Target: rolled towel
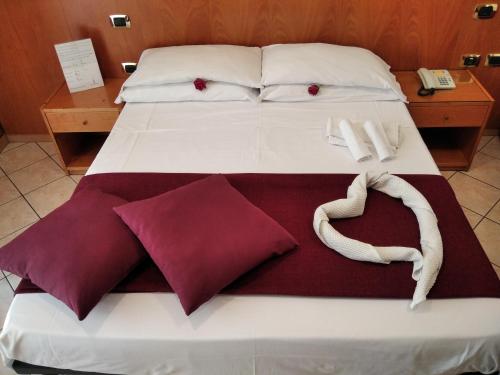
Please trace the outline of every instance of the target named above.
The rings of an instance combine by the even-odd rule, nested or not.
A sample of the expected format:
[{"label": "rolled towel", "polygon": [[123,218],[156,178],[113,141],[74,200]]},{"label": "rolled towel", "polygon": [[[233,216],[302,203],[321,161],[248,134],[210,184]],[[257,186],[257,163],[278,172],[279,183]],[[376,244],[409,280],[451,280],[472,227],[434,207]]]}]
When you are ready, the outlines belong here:
[{"label": "rolled towel", "polygon": [[362,139],[356,129],[351,125],[349,121],[344,119],[340,121],[339,126],[340,131],[345,142],[353,157],[357,162],[365,160],[371,158],[371,153],[368,148],[366,144]]},{"label": "rolled towel", "polygon": [[[417,283],[410,306],[412,309],[425,300],[428,293],[436,281],[443,259],[443,244],[437,223],[437,219],[429,203],[421,193],[406,181],[396,176],[385,173],[367,172],[357,176],[347,190],[347,198],[335,200],[319,206],[314,213],[313,226],[317,235],[326,246],[353,260],[367,261],[386,264],[396,261],[406,261],[414,263],[412,276]],[[329,223],[330,219],[356,217],[363,214],[369,187],[402,200],[404,205],[410,208],[415,215],[419,225],[422,253],[414,248],[399,246],[392,246],[386,247],[376,246],[343,236]]]},{"label": "rolled towel", "polygon": [[[329,117],[327,123],[326,135],[330,144],[347,147],[347,146],[340,132],[338,125],[341,119]],[[400,139],[399,124],[394,122],[385,122],[380,126],[382,126],[391,145],[395,150],[399,147],[400,143]],[[366,143],[371,144],[371,142],[368,136],[362,127],[363,122],[365,121],[353,123],[351,120],[351,124],[355,127],[360,127],[359,131],[362,138]]]},{"label": "rolled towel", "polygon": [[334,144],[330,141],[334,138],[334,128],[331,117],[329,117],[327,121],[326,132],[326,134],[325,134],[328,139],[329,143]]},{"label": "rolled towel", "polygon": [[368,120],[363,124],[363,128],[373,144],[378,155],[380,161],[385,161],[390,159],[394,157],[395,155],[394,149],[391,145],[387,137],[383,127],[378,123]]}]

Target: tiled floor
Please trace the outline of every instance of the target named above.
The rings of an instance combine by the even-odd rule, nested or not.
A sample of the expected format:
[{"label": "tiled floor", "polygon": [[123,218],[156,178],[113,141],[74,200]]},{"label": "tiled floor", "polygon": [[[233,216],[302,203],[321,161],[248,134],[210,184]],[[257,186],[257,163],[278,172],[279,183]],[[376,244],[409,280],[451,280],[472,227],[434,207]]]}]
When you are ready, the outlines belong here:
[{"label": "tiled floor", "polygon": [[500,137],[496,136],[483,137],[471,167],[468,172],[442,172],[454,190],[466,216],[480,241],[500,279]]},{"label": "tiled floor", "polygon": [[[72,193],[81,176],[67,176],[59,165],[55,148],[51,142],[43,142],[39,143],[10,143],[0,154],[0,247],[7,243],[68,199]],[[17,276],[0,271],[0,330],[8,308],[13,297],[13,292],[20,280]],[[0,367],[0,375],[2,375],[2,371]]]},{"label": "tiled floor", "polygon": [[[53,144],[48,142],[42,143],[11,143],[0,154],[0,246],[8,242],[69,198],[81,176],[66,176],[60,166]],[[487,136],[482,138],[478,152],[470,170],[466,172],[442,172],[453,188],[466,216],[500,277],[500,137]],[[0,272],[0,328],[13,295],[13,290],[19,281],[18,277]]]}]

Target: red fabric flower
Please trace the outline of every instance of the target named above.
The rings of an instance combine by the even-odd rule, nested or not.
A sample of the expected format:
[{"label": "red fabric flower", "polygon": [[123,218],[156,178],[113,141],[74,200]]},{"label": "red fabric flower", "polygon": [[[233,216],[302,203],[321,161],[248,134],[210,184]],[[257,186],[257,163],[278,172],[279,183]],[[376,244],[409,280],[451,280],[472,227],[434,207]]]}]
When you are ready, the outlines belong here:
[{"label": "red fabric flower", "polygon": [[314,84],[311,84],[308,88],[308,93],[313,96],[316,96],[318,94],[319,90],[320,89],[318,85]]},{"label": "red fabric flower", "polygon": [[200,78],[198,78],[193,81],[194,86],[197,90],[202,91],[205,89],[206,89],[206,81]]}]

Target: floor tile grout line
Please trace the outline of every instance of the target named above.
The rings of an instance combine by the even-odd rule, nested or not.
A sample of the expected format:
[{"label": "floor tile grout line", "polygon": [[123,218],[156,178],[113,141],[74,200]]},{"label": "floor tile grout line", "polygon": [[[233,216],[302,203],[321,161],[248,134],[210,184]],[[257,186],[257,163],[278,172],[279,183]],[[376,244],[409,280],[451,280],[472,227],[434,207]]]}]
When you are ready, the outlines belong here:
[{"label": "floor tile grout line", "polygon": [[[43,151],[50,157],[53,156],[47,152],[43,147],[38,144],[43,142],[35,142],[33,143],[37,143],[37,144],[42,150]],[[49,141],[45,142],[48,143],[53,143],[55,142]]]},{"label": "floor tile grout line", "polygon": [[28,224],[18,229],[17,229],[14,231],[0,238],[0,240],[2,240],[13,234],[34,224],[35,222]]},{"label": "floor tile grout line", "polygon": [[24,195],[21,192],[10,178],[8,175],[7,176],[11,182],[15,187],[17,190],[21,195],[21,197],[28,205],[34,212],[36,216],[40,219],[41,219],[41,217],[34,208]]},{"label": "floor tile grout line", "polygon": [[484,215],[477,212],[465,206],[460,204],[460,205],[462,208],[462,209],[464,208],[474,213],[475,214],[479,215],[479,216],[483,217]]},{"label": "floor tile grout line", "polygon": [[13,286],[10,281],[8,277],[5,278],[5,279],[10,287],[13,293],[14,291],[15,293],[15,288],[14,290]]},{"label": "floor tile grout line", "polygon": [[486,217],[483,217],[476,225],[473,229],[475,230],[482,222],[486,220],[489,221],[490,221],[495,224],[500,225],[500,224]]},{"label": "floor tile grout line", "polygon": [[58,181],[64,179],[62,178],[68,177],[74,182],[69,176],[70,175],[64,175],[59,177],[54,180],[44,184],[37,188],[25,194],[23,194],[23,196],[28,195],[39,189],[43,187],[45,187],[50,184]]},{"label": "floor tile grout line", "polygon": [[[65,174],[64,175],[57,178],[44,184],[39,186],[36,188],[25,193],[21,192],[21,191],[10,177],[10,175],[6,175],[1,177],[7,177],[9,181],[13,184],[17,191],[24,197],[29,194],[37,190],[50,184],[51,183],[63,178],[64,177],[69,177],[69,175]],[[49,157],[39,160],[41,161],[47,159],[47,158],[54,162],[58,167],[58,168],[62,170],[62,168],[58,165],[56,161],[54,160],[49,156]],[[19,196],[9,201],[2,204],[0,204],[0,207],[18,198],[19,198]],[[13,173],[20,171],[25,168],[30,167],[28,166],[25,167],[20,169]],[[33,165],[37,162],[34,163],[29,166]]]},{"label": "floor tile grout line", "polygon": [[42,218],[35,209],[32,205],[28,200],[27,198],[23,196],[23,198],[25,201],[29,206],[35,213],[37,217],[41,220]]},{"label": "floor tile grout line", "polygon": [[480,152],[482,150],[491,142],[492,142],[495,137],[496,136],[491,136],[491,139],[487,141],[484,145],[476,150],[476,153]]},{"label": "floor tile grout line", "polygon": [[[475,230],[484,219],[486,217],[482,216],[476,224],[476,225],[472,227],[473,231],[475,231]],[[476,236],[477,238],[477,235]]]},{"label": "floor tile grout line", "polygon": [[[19,195],[12,199],[1,204],[0,205],[0,209],[3,206],[8,204],[12,202],[21,197],[22,197],[22,194]],[[19,191],[16,186],[16,191],[20,192]]]},{"label": "floor tile grout line", "polygon": [[24,198],[24,195],[17,186],[14,182],[9,175],[6,175],[7,178],[18,192],[20,195],[20,196]]},{"label": "floor tile grout line", "polygon": [[493,222],[494,223],[498,224],[499,226],[500,224],[500,222],[495,220],[495,219],[490,218],[490,217],[485,216],[485,218]]},{"label": "floor tile grout line", "polygon": [[[482,214],[473,210],[468,207],[464,205],[459,203],[460,207],[463,208],[464,208],[472,212],[477,215],[482,216],[480,217],[485,217],[486,214]],[[494,207],[498,201],[492,206]],[[491,211],[487,211],[488,214]]]},{"label": "floor tile grout line", "polygon": [[[57,155],[57,151],[53,154],[49,154],[43,147],[38,144],[43,142],[33,142],[35,143],[41,148],[44,153],[45,153],[50,157],[52,158],[53,155]],[[46,143],[51,143],[55,145],[55,143],[51,141],[47,141]]]},{"label": "floor tile grout line", "polygon": [[[442,177],[444,177],[447,181],[457,173],[457,171],[445,171],[439,170],[439,173],[440,171]],[[441,173],[443,172],[452,172],[452,174],[450,176],[446,177]]]},{"label": "floor tile grout line", "polygon": [[[61,167],[57,161],[53,156],[49,156],[57,165],[66,175],[68,175],[65,169]],[[54,156],[57,156],[55,153]]]},{"label": "floor tile grout line", "polygon": [[[500,190],[500,188],[497,187],[481,180],[479,178],[469,175],[463,171],[457,171],[457,173],[459,173],[465,176],[469,177],[489,186],[497,190]],[[457,174],[453,175],[454,176]]]},{"label": "floor tile grout line", "polygon": [[[3,149],[1,153],[7,153],[20,147],[28,143],[36,143],[34,142],[20,142],[21,144],[17,146],[16,146],[13,148],[6,151],[4,150]],[[6,145],[13,143],[18,143],[16,142],[10,142]]]},{"label": "floor tile grout line", "polygon": [[[47,157],[43,157],[45,158],[39,159],[22,167],[15,170],[11,171],[8,173],[7,174],[4,168],[3,170],[5,174],[5,175],[9,175],[19,171],[27,167],[32,166],[32,165],[45,159]],[[47,154],[41,147],[37,145],[42,151],[44,155],[48,155]],[[27,144],[29,144],[28,142]],[[49,155],[48,157],[50,157]]]},{"label": "floor tile grout line", "polygon": [[55,179],[45,183],[44,184],[37,187],[25,193],[22,193],[23,196],[25,196],[37,190],[50,184],[51,183],[55,182],[60,179],[67,176],[68,175],[64,175],[56,178]]},{"label": "floor tile grout line", "polygon": [[[484,217],[488,218],[487,217],[487,216],[495,207],[500,201],[500,200],[499,198],[485,214]],[[496,223],[496,221],[491,219],[490,220]],[[498,224],[500,224],[499,222]]]},{"label": "floor tile grout line", "polygon": [[485,155],[492,158],[496,160],[500,160],[500,158],[497,157],[486,153],[485,152],[481,152],[481,154]]},{"label": "floor tile grout line", "polygon": [[[38,163],[47,159],[51,159],[53,161],[57,164],[50,156],[51,155],[47,155],[47,156],[32,163],[9,173],[8,174],[9,175],[15,174],[16,173],[22,171],[22,170],[32,166],[37,163]],[[7,175],[7,173],[5,174]]]},{"label": "floor tile grout line", "polygon": [[[1,205],[0,206],[0,207],[4,205],[17,199],[22,198],[28,205],[33,211],[40,221],[42,218],[40,215],[32,205],[27,198],[19,189],[15,184],[8,174],[5,174],[5,177],[11,182],[15,189],[19,192],[20,196],[17,197],[12,200]],[[65,175],[60,177],[33,190],[25,194],[29,194],[37,190],[50,184],[51,183],[58,181],[64,178],[65,177],[69,177],[69,176],[65,174]],[[35,222],[33,222],[6,235],[1,238],[0,239],[1,239],[5,238],[14,233],[28,226],[33,224]],[[58,163],[49,156],[47,157],[51,158],[56,164]],[[74,183],[76,183],[71,177],[70,178]],[[25,168],[29,166],[19,169],[20,170]],[[62,169],[59,165],[57,166],[61,169]],[[31,165],[36,163],[37,162],[30,164]],[[38,144],[36,145],[41,148]],[[45,153],[43,149],[41,150]]]},{"label": "floor tile grout line", "polygon": [[[42,218],[38,212],[36,210],[31,204],[27,198],[23,195],[23,198],[39,218],[39,219],[43,219]],[[37,190],[50,184],[58,181],[63,179],[64,178],[69,176],[67,175],[65,175],[51,182],[44,185],[39,188],[32,191],[31,193]],[[75,184],[75,181],[70,178],[72,182],[73,181]]]},{"label": "floor tile grout line", "polygon": [[462,206],[475,213],[481,216],[481,218],[476,225],[473,226],[473,229],[476,229],[479,225],[484,219],[488,219],[490,221],[499,225],[500,225],[498,222],[487,217],[487,216],[500,201],[500,199],[498,199],[487,212],[483,215],[480,214],[468,208],[469,207]]},{"label": "floor tile grout line", "polygon": [[[0,205],[0,207],[5,204],[9,203],[22,196],[28,204],[35,212],[37,216],[41,219],[40,215],[36,211],[26,197],[29,194],[37,190],[61,179],[64,177],[69,177],[74,183],[78,184],[79,183],[72,178],[71,179],[71,175],[66,173],[65,169],[60,166],[55,157],[58,157],[57,152],[51,155],[46,151],[36,142],[28,142],[18,146],[13,149],[23,146],[27,144],[35,144],[48,156],[44,158],[39,160],[38,160],[12,172],[8,174],[4,172],[9,181],[13,184],[16,189],[21,195],[11,200]],[[34,189],[24,193],[20,191],[20,190],[14,182],[9,176],[24,169],[33,165],[43,160],[47,159],[48,158],[56,164],[58,168],[64,172],[64,176],[59,177],[40,186]]]},{"label": "floor tile grout line", "polygon": [[17,187],[9,177],[6,173],[5,176],[0,176],[0,179],[4,177],[13,185],[15,189],[20,195],[17,196],[12,199],[1,204],[0,203],[0,207],[13,201],[17,199],[23,195]]},{"label": "floor tile grout line", "polygon": [[496,157],[498,156],[491,155],[487,153],[483,150],[480,151],[476,153],[476,156],[479,152],[480,153],[491,158],[498,160],[500,160],[500,158]]}]

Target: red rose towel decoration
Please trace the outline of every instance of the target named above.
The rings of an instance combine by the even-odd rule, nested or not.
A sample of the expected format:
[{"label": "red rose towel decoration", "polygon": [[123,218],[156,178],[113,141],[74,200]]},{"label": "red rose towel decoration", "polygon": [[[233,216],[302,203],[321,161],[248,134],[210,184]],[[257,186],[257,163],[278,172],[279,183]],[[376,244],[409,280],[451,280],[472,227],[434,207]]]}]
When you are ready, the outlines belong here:
[{"label": "red rose towel decoration", "polygon": [[195,90],[204,91],[202,90],[206,89],[206,81],[200,78],[196,78],[193,82],[194,86],[197,89]]},{"label": "red rose towel decoration", "polygon": [[320,89],[318,85],[314,84],[311,84],[308,88],[308,93],[312,96],[316,96],[318,94],[319,90]]}]

